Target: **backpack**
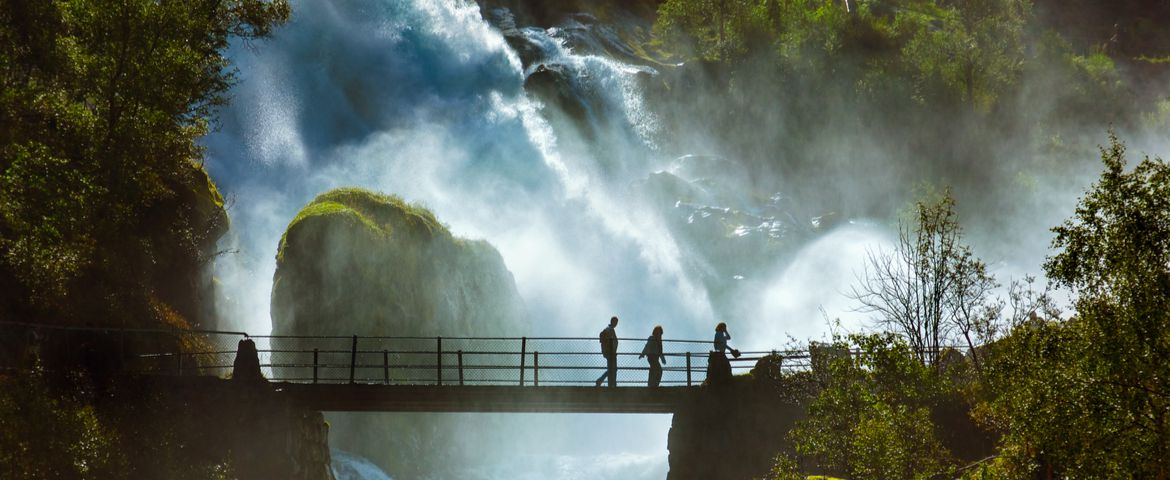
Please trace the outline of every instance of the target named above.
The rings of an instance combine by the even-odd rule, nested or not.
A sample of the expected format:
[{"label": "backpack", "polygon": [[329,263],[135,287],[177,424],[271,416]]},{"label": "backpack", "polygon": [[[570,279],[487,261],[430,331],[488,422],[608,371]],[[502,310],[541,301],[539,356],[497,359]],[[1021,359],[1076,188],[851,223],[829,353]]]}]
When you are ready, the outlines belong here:
[{"label": "backpack", "polygon": [[599,340],[602,354],[610,354],[613,349],[613,342],[616,338],[616,334],[612,337],[607,337],[606,331],[610,329],[608,328],[602,330],[599,334]]}]

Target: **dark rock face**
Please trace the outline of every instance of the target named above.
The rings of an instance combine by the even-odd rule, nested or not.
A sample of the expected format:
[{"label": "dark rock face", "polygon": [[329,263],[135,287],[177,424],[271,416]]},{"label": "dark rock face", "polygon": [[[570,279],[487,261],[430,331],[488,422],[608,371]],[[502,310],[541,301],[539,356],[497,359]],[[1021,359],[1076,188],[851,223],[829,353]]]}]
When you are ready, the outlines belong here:
[{"label": "dark rock face", "polygon": [[329,426],[325,421],[321,412],[304,410],[277,399],[276,395],[269,392],[254,398],[246,408],[251,411],[236,426],[230,437],[232,441],[233,463],[236,467],[239,478],[246,480],[263,480],[279,478],[294,480],[335,480],[332,472],[328,436]]},{"label": "dark rock face", "polygon": [[512,12],[505,8],[492,8],[484,11],[483,16],[489,23],[499,29],[508,45],[516,52],[524,68],[526,68],[542,58],[544,54],[540,46],[528,38],[517,26]]},{"label": "dark rock face", "polygon": [[155,479],[172,478],[177,468],[219,465],[227,467],[226,478],[245,480],[334,480],[328,443],[328,426],[320,412],[307,410],[287,395],[272,388],[265,382],[243,385],[238,382],[210,376],[153,376],[119,376],[94,406],[120,430],[125,438],[126,458],[130,461],[129,478]]},{"label": "dark rock face", "polygon": [[688,408],[674,414],[668,439],[669,461],[668,480],[733,480],[762,477],[771,467],[776,453],[790,449],[784,437],[796,421],[804,417],[804,408],[794,402],[785,401],[763,390],[739,383],[716,386],[705,386],[706,391]]},{"label": "dark rock face", "polygon": [[582,95],[581,90],[572,84],[573,74],[566,66],[554,64],[540,64],[525,80],[525,89],[557,107],[579,124],[586,125],[586,120],[595,116],[590,114],[591,106]]},{"label": "dark rock face", "polygon": [[[150,285],[154,286],[157,300],[152,307],[166,324],[169,311],[175,313],[193,327],[212,329],[218,328],[214,315],[215,286],[210,273],[206,267],[216,255],[218,239],[228,230],[229,222],[223,198],[203,167],[192,165],[185,184],[171,186],[177,194],[162,206],[148,213],[153,224],[163,227],[151,234],[154,245],[150,261],[142,263],[149,266]],[[174,232],[190,229],[189,237],[177,236]]]}]

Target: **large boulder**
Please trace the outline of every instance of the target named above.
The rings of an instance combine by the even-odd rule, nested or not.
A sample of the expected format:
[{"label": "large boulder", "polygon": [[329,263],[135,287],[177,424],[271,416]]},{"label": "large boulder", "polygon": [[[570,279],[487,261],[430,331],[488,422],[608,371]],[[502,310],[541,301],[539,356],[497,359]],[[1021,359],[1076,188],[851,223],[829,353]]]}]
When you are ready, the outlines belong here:
[{"label": "large boulder", "polygon": [[[526,309],[500,254],[488,242],[456,238],[429,211],[395,197],[347,187],[320,194],[291,221],[279,247],[271,304],[273,335],[444,336],[522,336],[530,333]],[[490,435],[507,430],[498,426],[499,418],[484,415],[464,419],[436,414],[372,414],[334,413],[327,415],[332,428],[331,446],[365,456],[396,478],[451,478],[455,467],[483,460],[476,456],[495,441]],[[368,339],[362,350],[434,348],[434,340],[423,344],[383,339]],[[324,381],[348,380],[348,368],[320,369]],[[382,381],[382,368],[358,369],[357,381]],[[393,378],[397,381],[433,382],[433,371],[411,372],[408,379]],[[321,363],[349,364],[348,352],[339,356],[321,355]],[[296,339],[273,340],[275,348],[299,349]],[[286,368],[282,373],[306,378],[311,372]],[[284,356],[280,361],[311,361],[312,356]],[[359,363],[382,363],[382,354],[369,359],[359,359]],[[349,349],[349,342],[342,340],[336,348]],[[410,363],[419,357],[390,361]]]},{"label": "large boulder", "polygon": [[273,335],[459,336],[522,335],[528,331],[527,313],[510,274],[497,250],[485,241],[456,238],[429,211],[394,197],[354,188],[342,188],[323,193],[302,209],[289,225],[279,247],[271,302]]}]

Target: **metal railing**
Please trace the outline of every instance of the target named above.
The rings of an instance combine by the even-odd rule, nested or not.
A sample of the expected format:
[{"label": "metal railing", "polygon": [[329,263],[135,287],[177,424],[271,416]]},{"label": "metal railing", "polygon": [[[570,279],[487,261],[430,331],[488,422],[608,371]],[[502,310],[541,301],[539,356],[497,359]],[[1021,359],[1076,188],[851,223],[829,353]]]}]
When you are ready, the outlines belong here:
[{"label": "metal railing", "polygon": [[[58,327],[0,322],[6,341],[16,341],[33,348],[74,349],[79,352],[78,360],[84,363],[87,351],[97,349],[99,355],[116,355],[119,370],[148,375],[190,375],[231,376],[239,341],[249,339],[256,343],[262,374],[271,381],[306,383],[353,383],[407,385],[508,385],[525,386],[592,385],[607,368],[597,337],[438,337],[398,336],[303,336],[281,335],[251,336],[239,331],[177,330]],[[663,386],[699,385],[705,380],[712,341],[664,340]],[[647,360],[638,358],[646,339],[622,338],[619,343],[617,384],[623,386],[646,385],[649,369]],[[728,357],[733,373],[746,373],[764,356],[777,354],[782,371],[806,370],[811,367],[807,351],[744,351],[739,358]],[[14,359],[0,358],[0,363],[10,369]]]},{"label": "metal railing", "polygon": [[[313,383],[368,383],[426,385],[591,385],[607,369],[597,338],[531,337],[484,337],[268,336],[255,338],[269,341],[270,348],[259,348],[261,363],[271,380]],[[697,385],[705,380],[711,342],[680,340],[663,340],[665,363],[661,385]],[[645,339],[619,339],[617,383],[621,385],[646,385],[649,368],[648,360],[638,358]],[[730,359],[733,371],[741,373],[751,369],[760,358],[774,352],[742,352],[740,359]],[[807,355],[789,352],[791,360],[787,368],[803,368],[807,366]]]}]

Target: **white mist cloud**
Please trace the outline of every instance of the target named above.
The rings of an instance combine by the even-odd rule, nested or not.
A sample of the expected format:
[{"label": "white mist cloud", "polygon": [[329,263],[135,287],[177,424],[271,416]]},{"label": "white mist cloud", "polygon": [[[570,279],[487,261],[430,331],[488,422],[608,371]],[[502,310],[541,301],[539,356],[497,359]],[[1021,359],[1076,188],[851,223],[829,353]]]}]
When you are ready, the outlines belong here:
[{"label": "white mist cloud", "polygon": [[846,295],[857,281],[857,275],[864,265],[867,252],[891,248],[894,240],[889,230],[874,224],[850,223],[836,228],[806,245],[794,256],[794,260],[771,279],[762,296],[756,322],[750,322],[744,336],[736,344],[742,349],[765,349],[783,345],[789,337],[801,341],[827,339],[831,332],[827,321],[839,319],[844,330],[856,332],[867,326],[867,316],[856,311],[858,304]]}]

